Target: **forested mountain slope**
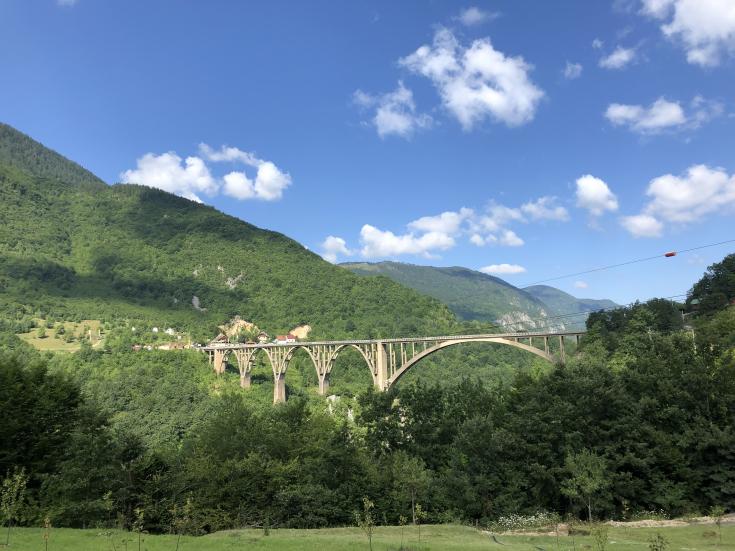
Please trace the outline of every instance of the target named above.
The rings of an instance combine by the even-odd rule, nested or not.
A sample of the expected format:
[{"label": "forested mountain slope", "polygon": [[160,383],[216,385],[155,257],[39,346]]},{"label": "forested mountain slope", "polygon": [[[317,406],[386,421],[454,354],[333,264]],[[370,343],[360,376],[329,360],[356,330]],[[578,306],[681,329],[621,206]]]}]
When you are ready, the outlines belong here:
[{"label": "forested mountain slope", "polygon": [[315,337],[377,336],[445,333],[455,329],[456,320],[448,309],[436,301],[386,279],[364,279],[327,262],[298,243],[278,233],[264,230],[205,206],[155,189],[131,185],[109,186],[79,166],[6,125],[0,126],[0,317],[49,316],[59,319],[133,320],[142,325],[172,326],[192,332],[199,340],[213,335],[218,324],[237,314],[272,333],[286,331],[300,323],[310,323]]},{"label": "forested mountain slope", "polygon": [[460,319],[484,321],[505,325],[510,329],[545,329],[547,325],[543,318],[549,315],[549,310],[542,301],[499,278],[462,267],[439,267],[423,266],[394,262],[379,262],[377,263],[343,263],[342,266],[360,275],[382,275],[420,292],[438,299],[448,306]]},{"label": "forested mountain slope", "polygon": [[588,313],[600,310],[614,308],[618,306],[615,302],[607,299],[593,299],[577,298],[572,295],[553,287],[545,285],[535,285],[522,289],[526,292],[546,304],[553,316],[567,316],[563,318],[568,326],[575,325],[583,327],[587,316],[583,315],[575,316],[572,314],[583,313]]}]

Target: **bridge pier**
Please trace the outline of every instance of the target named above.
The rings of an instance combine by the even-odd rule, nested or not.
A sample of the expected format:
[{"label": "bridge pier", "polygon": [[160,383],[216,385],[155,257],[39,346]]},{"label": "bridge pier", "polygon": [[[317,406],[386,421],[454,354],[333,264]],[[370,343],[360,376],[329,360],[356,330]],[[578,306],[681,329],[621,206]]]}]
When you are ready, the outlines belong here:
[{"label": "bridge pier", "polygon": [[318,391],[319,395],[324,396],[328,395],[330,384],[330,374],[327,372],[319,375],[319,387]]},{"label": "bridge pier", "polygon": [[387,390],[389,382],[388,381],[388,359],[385,345],[382,341],[378,341],[376,346],[375,363],[375,373],[374,382],[376,387],[381,391]]},{"label": "bridge pier", "polygon": [[274,404],[281,403],[285,403],[286,401],[285,371],[280,373],[274,373],[274,397],[273,402]]},{"label": "bridge pier", "polygon": [[225,370],[226,353],[222,350],[215,350],[214,353],[213,365],[215,373],[218,375],[223,374]]},{"label": "bridge pier", "polygon": [[240,376],[240,387],[243,388],[250,388],[251,384],[251,376],[250,372],[246,372],[248,373],[241,373]]}]

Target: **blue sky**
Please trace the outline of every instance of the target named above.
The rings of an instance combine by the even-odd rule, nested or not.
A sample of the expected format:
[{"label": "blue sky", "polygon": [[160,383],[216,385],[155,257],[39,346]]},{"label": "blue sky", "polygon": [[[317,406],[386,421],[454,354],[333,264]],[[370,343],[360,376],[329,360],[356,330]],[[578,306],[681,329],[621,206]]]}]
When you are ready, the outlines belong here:
[{"label": "blue sky", "polygon": [[[157,186],[206,203],[256,225],[283,232],[318,253],[339,261],[392,259],[421,264],[465,266],[488,271],[519,285],[578,271],[734,238],[735,188],[735,5],[729,0],[492,1],[482,2],[289,2],[34,0],[4,0],[0,5],[0,118],[86,167],[110,183],[128,181]],[[621,302],[684,293],[708,265],[735,249],[731,244],[552,283],[578,296],[605,297]]]}]

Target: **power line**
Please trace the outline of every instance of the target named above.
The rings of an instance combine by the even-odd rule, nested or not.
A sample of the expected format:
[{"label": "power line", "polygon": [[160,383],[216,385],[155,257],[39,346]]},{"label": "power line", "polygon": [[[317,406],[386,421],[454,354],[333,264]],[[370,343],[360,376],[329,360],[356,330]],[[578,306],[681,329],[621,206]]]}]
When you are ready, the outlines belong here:
[{"label": "power line", "polygon": [[[542,317],[516,322],[498,324],[504,327],[515,326],[539,321],[546,322],[552,320],[578,316],[595,312],[604,312],[632,306],[638,303],[638,300],[630,303],[613,307],[592,309],[553,316]],[[676,298],[687,297],[686,293],[675,295],[666,297],[662,297],[662,300],[668,300]],[[546,323],[547,327],[550,324]]]},{"label": "power line", "polygon": [[543,283],[567,278],[601,271],[624,266],[648,261],[661,258],[673,257],[680,254],[702,249],[726,244],[735,242],[735,239],[728,240],[716,243],[703,245],[677,251],[672,251],[657,255],[628,261],[616,264],[596,268],[546,279],[520,286],[518,288],[523,288]]}]

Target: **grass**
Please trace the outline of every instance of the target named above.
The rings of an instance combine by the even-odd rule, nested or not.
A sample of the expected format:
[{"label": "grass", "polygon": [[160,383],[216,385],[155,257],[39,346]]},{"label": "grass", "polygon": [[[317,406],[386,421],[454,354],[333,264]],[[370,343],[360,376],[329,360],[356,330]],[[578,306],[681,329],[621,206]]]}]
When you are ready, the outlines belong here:
[{"label": "grass", "polygon": [[[267,537],[260,529],[231,530],[198,537],[181,537],[180,551],[219,551],[243,549],[324,551],[341,550],[368,550],[368,544],[364,534],[357,528],[333,528],[312,530],[272,529]],[[558,548],[555,536],[497,536],[499,543],[494,542],[488,535],[469,527],[454,525],[428,525],[421,528],[421,545],[417,541],[417,529],[411,526],[404,527],[403,550],[479,550],[516,551],[587,551],[595,548],[592,536],[560,537]],[[659,532],[669,541],[669,551],[720,551],[735,550],[735,525],[722,526],[722,544],[711,534],[716,532],[714,525],[689,525],[675,527],[653,528],[609,527],[607,550],[613,551],[647,551],[649,538]],[[137,551],[137,533],[97,529],[51,529],[48,551]],[[43,528],[19,528],[13,530],[9,549],[23,551],[44,549]],[[399,550],[401,542],[401,527],[376,527],[372,547],[376,551]],[[142,535],[141,551],[173,551],[176,547],[176,535]]]},{"label": "grass", "polygon": [[[78,323],[72,322],[56,322],[54,328],[45,328],[46,337],[38,338],[38,329],[34,328],[30,332],[18,334],[21,339],[35,348],[40,351],[61,352],[75,352],[79,350],[81,346],[80,341],[85,332],[85,327],[88,327],[92,333],[92,346],[95,348],[102,346],[104,341],[104,333],[101,339],[98,336],[102,323],[98,320],[84,320]],[[71,334],[76,337],[74,341],[69,343],[65,342],[62,337],[57,339],[54,335],[55,328],[62,324],[66,334]],[[46,327],[46,320],[42,319],[36,319],[36,327]]]}]

